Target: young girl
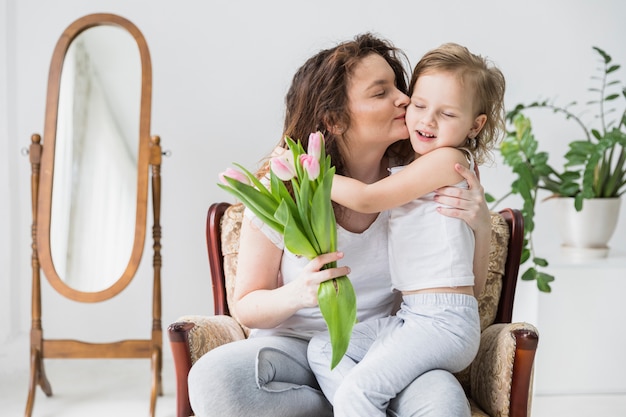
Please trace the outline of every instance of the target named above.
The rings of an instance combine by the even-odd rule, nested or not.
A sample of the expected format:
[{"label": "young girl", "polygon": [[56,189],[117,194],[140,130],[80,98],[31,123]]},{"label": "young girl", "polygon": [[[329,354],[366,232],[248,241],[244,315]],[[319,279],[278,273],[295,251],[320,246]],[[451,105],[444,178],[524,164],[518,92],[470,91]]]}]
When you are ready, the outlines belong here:
[{"label": "young girl", "polygon": [[[353,210],[366,213],[390,210],[388,251],[393,289],[402,292],[403,300],[401,308],[395,317],[366,321],[356,325],[352,337],[355,341],[342,360],[331,373],[330,366],[331,349],[327,332],[315,336],[309,344],[309,361],[323,390],[334,406],[335,416],[384,416],[388,402],[420,375],[432,369],[443,369],[453,372],[459,372],[471,363],[478,349],[480,338],[480,325],[476,298],[484,287],[485,275],[473,274],[474,234],[464,221],[440,215],[434,191],[441,187],[451,185],[467,189],[467,183],[454,169],[456,163],[473,169],[475,164],[483,161],[504,130],[504,99],[505,81],[501,71],[458,44],[445,44],[426,54],[413,70],[410,92],[411,101],[406,110],[406,121],[416,160],[403,167],[392,168],[391,176],[370,184],[337,175],[333,183],[332,200]],[[373,342],[365,355],[363,339]]]}]

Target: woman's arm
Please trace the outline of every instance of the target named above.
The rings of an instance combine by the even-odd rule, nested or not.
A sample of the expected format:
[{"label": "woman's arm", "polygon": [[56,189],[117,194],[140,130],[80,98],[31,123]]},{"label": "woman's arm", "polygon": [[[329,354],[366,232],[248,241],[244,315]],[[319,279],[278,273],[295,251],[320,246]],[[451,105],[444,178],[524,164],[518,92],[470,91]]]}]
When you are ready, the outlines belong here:
[{"label": "woman's arm", "polygon": [[444,215],[462,219],[473,229],[475,236],[474,268],[475,282],[474,292],[477,297],[481,294],[487,278],[491,233],[491,216],[484,195],[484,191],[475,172],[457,163],[455,170],[468,181],[468,190],[455,187],[444,187],[437,190],[436,201],[450,207],[439,207],[438,211]]},{"label": "woman's arm", "polygon": [[236,283],[233,298],[235,314],[240,322],[249,328],[272,328],[278,325],[302,308],[317,306],[317,291],[320,283],[329,279],[349,274],[349,267],[341,267],[320,271],[324,264],[340,259],[343,255],[338,252],[321,255],[309,262],[297,279],[285,285],[279,283],[279,273],[283,251],[277,247],[266,237],[264,233],[251,223],[249,219],[244,218],[241,231]]},{"label": "woman's arm", "polygon": [[440,187],[457,183],[463,178],[454,169],[455,163],[468,164],[463,152],[454,148],[440,148],[420,157],[412,162],[397,173],[371,184],[366,184],[354,179],[335,175],[331,192],[331,198],[336,202],[355,211],[365,213],[375,213],[403,205]]}]

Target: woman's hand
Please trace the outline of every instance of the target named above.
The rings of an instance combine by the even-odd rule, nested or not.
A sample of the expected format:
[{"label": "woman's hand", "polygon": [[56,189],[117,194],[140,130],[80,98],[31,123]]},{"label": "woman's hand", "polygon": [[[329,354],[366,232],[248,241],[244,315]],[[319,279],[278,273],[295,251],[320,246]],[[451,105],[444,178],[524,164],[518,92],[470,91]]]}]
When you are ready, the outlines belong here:
[{"label": "woman's hand", "polygon": [[455,164],[455,170],[468,181],[469,190],[463,189],[451,186],[439,188],[436,192],[435,201],[442,204],[451,207],[439,207],[438,210],[441,214],[462,219],[476,232],[483,232],[490,229],[491,225],[490,220],[490,214],[486,202],[483,189],[475,172],[459,164]]},{"label": "woman's hand", "polygon": [[350,268],[346,266],[326,269],[322,269],[323,266],[331,262],[337,261],[343,257],[343,252],[334,252],[320,255],[309,262],[305,267],[298,278],[291,283],[290,289],[301,308],[308,307],[314,307],[318,305],[317,295],[319,286],[321,283],[330,279],[341,277],[350,273]]},{"label": "woman's hand", "polygon": [[348,274],[349,267],[341,267],[321,270],[325,264],[342,259],[343,253],[337,252],[321,255],[308,262],[301,272],[298,278],[284,286],[280,279],[280,268],[283,250],[279,248],[260,230],[244,217],[241,229],[238,266],[233,298],[233,312],[241,323],[250,328],[271,328],[276,327],[304,307],[313,307],[317,305],[317,291],[320,283],[326,280]]},{"label": "woman's hand", "polygon": [[337,252],[321,255],[308,262],[295,280],[283,285],[280,275],[280,270],[283,250],[276,246],[265,234],[248,219],[244,217],[241,228],[237,274],[233,295],[233,306],[231,310],[242,324],[250,328],[273,328],[280,324],[304,307],[313,307],[317,305],[317,291],[320,283],[326,280],[348,274],[349,267],[341,267],[321,270],[325,264],[342,259],[343,253]]}]

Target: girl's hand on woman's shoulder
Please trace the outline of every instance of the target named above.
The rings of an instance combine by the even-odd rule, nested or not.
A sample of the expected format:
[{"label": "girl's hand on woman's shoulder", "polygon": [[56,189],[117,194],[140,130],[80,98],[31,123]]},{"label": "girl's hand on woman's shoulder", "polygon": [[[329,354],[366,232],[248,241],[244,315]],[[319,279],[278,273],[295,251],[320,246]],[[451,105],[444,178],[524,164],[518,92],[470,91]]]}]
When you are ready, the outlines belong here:
[{"label": "girl's hand on woman's shoulder", "polygon": [[477,173],[459,164],[455,164],[455,170],[467,180],[469,189],[466,189],[450,186],[439,188],[436,192],[435,200],[440,203],[449,207],[439,207],[438,211],[445,216],[459,218],[463,220],[477,233],[489,230],[491,226],[489,210],[487,206],[484,194],[484,190],[478,178]]}]

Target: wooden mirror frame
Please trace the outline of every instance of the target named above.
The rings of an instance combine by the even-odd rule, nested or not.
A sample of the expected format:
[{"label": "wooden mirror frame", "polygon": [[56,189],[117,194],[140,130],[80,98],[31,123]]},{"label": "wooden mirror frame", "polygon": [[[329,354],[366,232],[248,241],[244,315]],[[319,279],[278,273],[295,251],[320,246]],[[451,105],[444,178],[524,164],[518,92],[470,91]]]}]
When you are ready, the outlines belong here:
[{"label": "wooden mirror frame", "polygon": [[[92,14],[77,20],[68,27],[60,38],[53,53],[49,74],[44,133],[45,148],[42,152],[40,185],[37,212],[38,227],[37,238],[37,245],[40,264],[45,276],[56,291],[68,298],[81,302],[97,302],[107,300],[120,293],[133,279],[140,263],[145,242],[148,184],[148,171],[150,140],[151,87],[152,81],[150,56],[145,39],[137,27],[127,20],[118,16],[109,14]],[[129,261],[121,277],[116,280],[114,284],[103,290],[94,292],[83,292],[70,287],[59,275],[54,265],[51,253],[50,235],[51,213],[58,113],[62,70],[67,51],[74,39],[88,29],[105,25],[111,25],[120,27],[132,35],[136,42],[139,50],[141,63],[141,90],[137,172],[137,199],[133,247]]]},{"label": "wooden mirror frame", "polygon": [[[30,347],[30,380],[25,416],[29,417],[32,413],[37,384],[47,396],[52,396],[52,391],[44,370],[43,358],[149,358],[152,363],[152,377],[150,407],[150,415],[154,417],[157,395],[162,395],[162,382],[161,378],[162,362],[161,289],[160,277],[161,263],[161,234],[160,217],[161,183],[160,175],[161,155],[160,137],[149,135],[150,126],[152,81],[150,56],[146,41],[136,26],[125,18],[111,14],[100,13],[85,16],[76,20],[64,31],[56,45],[50,66],[44,129],[44,144],[38,134],[32,135],[30,148],[32,215],[32,305]],[[121,277],[107,289],[95,292],[84,292],[73,289],[63,282],[55,269],[52,259],[50,245],[50,222],[56,134],[61,74],[65,56],[70,45],[77,36],[89,28],[103,25],[118,26],[131,34],[137,43],[142,67],[142,79],[140,113],[136,216],[133,249],[127,266]],[[109,299],[118,294],[131,282],[140,264],[145,243],[148,197],[148,170],[153,171],[151,176],[153,217],[153,263],[154,273],[152,303],[152,331],[150,340],[125,340],[109,343],[89,343],[76,340],[50,340],[43,337],[41,314],[41,269],[55,290],[67,298],[82,302],[97,302]]]}]

